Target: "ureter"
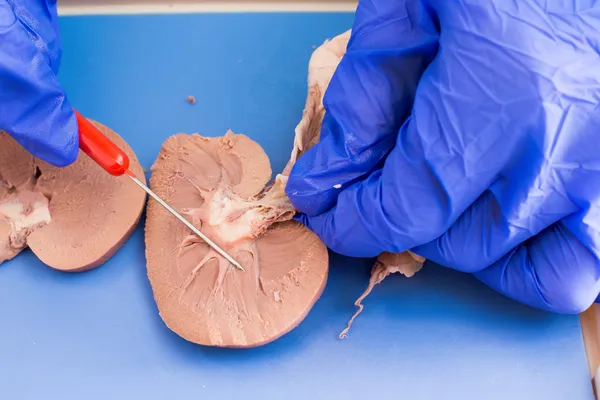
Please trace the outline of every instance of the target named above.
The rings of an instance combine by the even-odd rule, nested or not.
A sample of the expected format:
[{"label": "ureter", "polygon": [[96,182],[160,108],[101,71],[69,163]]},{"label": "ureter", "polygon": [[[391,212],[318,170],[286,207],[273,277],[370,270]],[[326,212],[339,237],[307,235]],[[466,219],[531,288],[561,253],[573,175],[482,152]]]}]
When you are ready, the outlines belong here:
[{"label": "ureter", "polygon": [[347,334],[353,322],[358,315],[363,311],[364,307],[361,302],[371,293],[372,289],[384,279],[390,273],[384,265],[377,263],[373,268],[367,289],[365,291],[353,304],[359,308],[352,317],[349,321],[346,328],[340,333],[339,338],[342,339],[347,338]]}]

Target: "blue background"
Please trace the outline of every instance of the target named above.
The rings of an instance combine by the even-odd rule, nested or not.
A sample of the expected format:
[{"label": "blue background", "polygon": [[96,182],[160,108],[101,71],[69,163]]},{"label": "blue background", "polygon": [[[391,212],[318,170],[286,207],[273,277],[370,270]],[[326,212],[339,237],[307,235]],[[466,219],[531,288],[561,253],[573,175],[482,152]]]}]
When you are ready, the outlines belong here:
[{"label": "blue background", "polygon": [[[146,276],[142,223],[128,243],[106,265],[84,274],[63,274],[45,267],[28,251],[0,267],[0,399],[23,399],[282,399],[368,398],[381,399],[523,399],[570,400],[593,399],[578,317],[554,315],[516,304],[483,286],[471,277],[429,264],[411,279],[393,275],[373,290],[346,340],[336,338],[355,310],[353,303],[367,285],[372,260],[352,260],[332,254],[330,277],[324,294],[301,325],[280,340],[260,348],[241,350],[207,348],[188,343],[167,329],[159,317]],[[282,169],[291,151],[294,128],[300,118],[306,95],[307,64],[314,46],[352,26],[352,14],[216,14],[202,15],[63,17],[61,21],[64,53],[60,77],[73,105],[85,115],[111,127],[129,141],[145,168],[149,169],[163,141],[171,134],[182,132],[219,136],[229,129],[252,136],[266,151],[276,172]],[[188,94],[196,96],[196,105],[186,104]]]}]

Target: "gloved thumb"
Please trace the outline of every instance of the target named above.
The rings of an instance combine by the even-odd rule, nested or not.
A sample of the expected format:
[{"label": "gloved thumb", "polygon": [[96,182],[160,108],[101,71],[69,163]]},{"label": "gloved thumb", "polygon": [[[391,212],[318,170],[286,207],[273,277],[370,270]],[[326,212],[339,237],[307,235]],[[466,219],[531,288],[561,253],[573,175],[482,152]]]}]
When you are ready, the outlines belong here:
[{"label": "gloved thumb", "polygon": [[[435,240],[411,250],[439,264],[461,271],[474,273],[475,277],[506,296],[533,307],[560,313],[579,313],[587,309],[598,296],[600,289],[600,261],[580,240],[585,239],[585,235],[576,235],[568,228],[576,228],[576,222],[565,223],[576,209],[562,193],[551,191],[545,193],[545,200],[526,218],[521,218],[517,221],[506,217],[511,211],[502,208],[492,191],[487,191],[459,217],[450,229]],[[580,233],[589,230],[579,228]]]},{"label": "gloved thumb", "polygon": [[51,61],[41,38],[28,30],[6,1],[0,0],[0,130],[4,130],[33,155],[49,163],[60,167],[68,165],[75,161],[78,153],[78,126],[72,109],[51,65]]}]

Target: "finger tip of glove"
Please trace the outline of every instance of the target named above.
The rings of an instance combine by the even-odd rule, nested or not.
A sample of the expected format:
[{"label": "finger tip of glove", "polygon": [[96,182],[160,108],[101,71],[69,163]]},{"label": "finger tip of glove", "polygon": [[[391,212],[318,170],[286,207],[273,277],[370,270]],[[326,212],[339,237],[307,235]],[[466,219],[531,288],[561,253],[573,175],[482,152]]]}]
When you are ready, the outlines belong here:
[{"label": "finger tip of glove", "polygon": [[307,180],[304,174],[295,176],[290,175],[285,191],[293,206],[302,213],[308,216],[316,216],[330,209],[335,203],[339,192],[339,188],[335,188],[325,189],[316,185],[312,184],[311,180]]},{"label": "finger tip of glove", "polygon": [[318,220],[320,216],[310,216],[302,212],[297,212],[293,219],[297,222],[303,225],[314,233],[322,239],[321,235],[322,233],[319,228],[320,224],[314,222]]},{"label": "finger tip of glove", "polygon": [[77,128],[70,123],[67,123],[60,136],[54,136],[52,143],[44,143],[44,147],[40,151],[36,152],[38,157],[51,164],[57,167],[65,167],[71,165],[78,159],[79,153],[79,137]]},{"label": "finger tip of glove", "polygon": [[33,155],[56,167],[61,168],[66,167],[72,164],[77,160],[79,152],[78,146],[72,146],[70,145],[66,147],[62,146],[54,148],[49,148],[47,147],[40,151],[32,151]]},{"label": "finger tip of glove", "polygon": [[308,217],[303,213],[296,213],[293,218],[294,221],[302,224],[306,226],[308,226]]},{"label": "finger tip of glove", "polygon": [[329,213],[325,213],[317,215],[310,216],[305,213],[298,213],[293,219],[302,224],[316,235],[323,243],[326,247],[341,254],[343,253],[343,249],[338,240],[335,240],[336,236],[331,234],[329,227],[331,226],[330,215]]},{"label": "finger tip of glove", "polygon": [[65,151],[61,153],[55,164],[58,167],[64,167],[68,166],[72,164],[77,160],[79,152],[78,144],[74,144],[69,146]]},{"label": "finger tip of glove", "polygon": [[306,183],[303,173],[299,173],[297,169],[293,168],[290,174],[285,188],[285,192],[295,209],[303,214],[310,213],[311,209],[310,205],[312,196],[308,195],[307,196]]}]

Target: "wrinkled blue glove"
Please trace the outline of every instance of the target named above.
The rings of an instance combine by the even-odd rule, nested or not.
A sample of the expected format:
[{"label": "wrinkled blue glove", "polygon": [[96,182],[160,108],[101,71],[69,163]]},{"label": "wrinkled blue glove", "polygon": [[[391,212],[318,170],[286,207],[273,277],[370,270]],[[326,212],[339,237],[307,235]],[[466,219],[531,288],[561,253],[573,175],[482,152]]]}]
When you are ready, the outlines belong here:
[{"label": "wrinkled blue glove", "polygon": [[26,149],[34,155],[56,166],[64,166],[74,162],[78,153],[78,131],[76,118],[56,77],[60,62],[61,49],[55,0],[0,0],[0,130],[5,130]]},{"label": "wrinkled blue glove", "polygon": [[359,4],[348,49],[333,78],[325,97],[326,114],[319,144],[302,156],[293,169],[286,190],[300,217],[333,251],[350,256],[373,257],[384,251],[400,252],[408,249],[444,266],[474,274],[478,279],[507,296],[537,308],[564,313],[579,313],[592,304],[600,291],[600,19],[600,1],[543,0],[529,1],[361,0]]}]

